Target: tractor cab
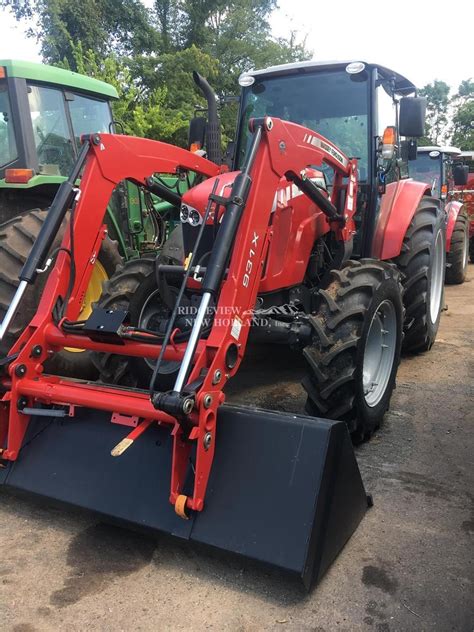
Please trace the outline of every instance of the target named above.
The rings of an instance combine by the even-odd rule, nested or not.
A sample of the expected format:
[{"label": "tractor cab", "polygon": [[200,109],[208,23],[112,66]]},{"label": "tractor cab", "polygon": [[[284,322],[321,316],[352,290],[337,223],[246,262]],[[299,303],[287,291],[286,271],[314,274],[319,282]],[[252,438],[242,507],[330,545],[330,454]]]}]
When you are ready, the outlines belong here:
[{"label": "tractor cab", "polygon": [[[425,99],[417,98],[415,85],[398,73],[382,66],[355,61],[337,62],[321,62],[310,61],[282,65],[245,73],[240,76],[239,82],[243,89],[241,99],[234,164],[237,170],[244,163],[251,141],[248,122],[252,117],[273,116],[296,123],[315,131],[331,141],[350,158],[357,158],[359,186],[356,217],[357,235],[354,245],[354,253],[364,257],[371,254],[375,218],[386,184],[408,177],[408,159],[414,156],[415,138],[423,134]],[[326,175],[330,180],[332,176],[329,169]]]},{"label": "tractor cab", "polygon": [[83,134],[99,132],[111,132],[113,123],[110,100],[117,99],[118,95],[114,87],[101,81],[83,76],[70,71],[34,63],[10,60],[0,60],[0,188],[21,184],[28,187],[60,183],[68,176],[77,157],[80,147],[80,139]]},{"label": "tractor cab", "polygon": [[461,152],[458,148],[450,146],[425,146],[417,148],[417,158],[409,163],[409,175],[418,181],[424,182],[430,185],[433,196],[445,200],[453,190],[455,184],[453,170],[453,165],[456,158],[460,156]]}]

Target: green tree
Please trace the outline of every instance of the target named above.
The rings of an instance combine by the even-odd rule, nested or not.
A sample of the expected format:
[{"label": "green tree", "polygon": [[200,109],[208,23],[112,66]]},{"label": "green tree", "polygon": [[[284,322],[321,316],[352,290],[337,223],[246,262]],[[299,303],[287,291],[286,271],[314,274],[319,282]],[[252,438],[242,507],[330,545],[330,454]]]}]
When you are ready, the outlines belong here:
[{"label": "green tree", "polygon": [[[115,116],[123,121],[127,131],[181,144],[185,142],[187,125],[196,105],[206,105],[192,82],[192,71],[197,70],[210,80],[219,97],[238,92],[238,76],[244,70],[309,58],[309,52],[293,31],[287,39],[272,37],[269,21],[271,13],[276,7],[276,0],[156,0],[151,12],[138,0],[0,0],[0,7],[10,7],[18,20],[29,20],[35,24],[29,33],[39,39],[45,61],[105,80],[116,86],[121,99],[114,107]],[[232,136],[235,123],[236,107],[226,107],[222,111],[225,141]]]},{"label": "green tree", "polygon": [[[163,78],[148,88],[134,77],[129,63],[111,54],[104,58],[90,50],[84,51],[81,43],[77,44],[70,43],[74,63],[74,67],[79,73],[96,78],[111,84],[117,89],[119,100],[112,103],[114,118],[122,124],[126,133],[170,142],[181,145],[186,145],[189,121],[194,112],[194,106],[199,100],[192,79],[192,70],[195,69],[212,78],[216,73],[217,62],[195,47],[172,55],[163,55],[160,59],[159,69],[156,68],[156,60],[147,59],[151,66],[146,66],[147,72],[162,72]],[[66,59],[59,65],[69,69],[69,63]],[[171,77],[168,82],[165,77]],[[204,105],[201,98],[200,105]]]},{"label": "green tree", "polygon": [[10,8],[18,21],[27,20],[30,25],[28,34],[40,41],[42,56],[47,63],[57,63],[67,59],[71,68],[76,70],[71,42],[81,42],[84,50],[91,50],[103,56],[113,53],[121,55],[132,55],[154,50],[159,44],[159,34],[149,22],[149,16],[143,4],[138,0],[62,0],[0,0],[0,8]]},{"label": "green tree", "polygon": [[470,78],[461,82],[455,95],[452,100],[453,115],[452,118],[452,143],[456,146],[464,150],[470,150],[474,149],[474,81]]},{"label": "green tree", "polygon": [[443,81],[435,80],[433,82],[426,85],[420,91],[420,96],[427,97],[427,110],[425,139],[421,139],[420,143],[425,140],[430,144],[437,145],[441,144],[445,141],[448,134],[448,126],[449,98],[450,86]]}]

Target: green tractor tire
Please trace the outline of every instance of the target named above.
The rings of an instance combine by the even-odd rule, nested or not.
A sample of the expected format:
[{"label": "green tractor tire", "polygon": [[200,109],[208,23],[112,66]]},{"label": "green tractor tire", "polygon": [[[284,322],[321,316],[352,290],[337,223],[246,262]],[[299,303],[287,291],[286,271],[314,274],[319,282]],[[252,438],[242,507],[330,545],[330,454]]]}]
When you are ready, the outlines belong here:
[{"label": "green tractor tire", "polygon": [[[4,317],[19,282],[19,274],[46,218],[47,210],[33,209],[9,220],[0,226],[0,321]],[[122,260],[116,243],[107,237],[103,243],[93,271],[90,283],[85,295],[79,319],[86,319],[92,310],[92,304],[98,300],[102,293],[102,284],[110,278]],[[7,333],[0,344],[0,357],[6,356],[15,341],[28,325],[35,313],[49,274],[47,272],[38,276],[35,284],[27,289],[20,308]],[[73,349],[65,349],[52,357],[48,362],[47,370],[61,375],[86,379],[96,379],[98,372],[91,360],[91,353],[85,350]],[[61,245],[65,227],[65,223],[58,233],[52,246],[52,251]]]}]

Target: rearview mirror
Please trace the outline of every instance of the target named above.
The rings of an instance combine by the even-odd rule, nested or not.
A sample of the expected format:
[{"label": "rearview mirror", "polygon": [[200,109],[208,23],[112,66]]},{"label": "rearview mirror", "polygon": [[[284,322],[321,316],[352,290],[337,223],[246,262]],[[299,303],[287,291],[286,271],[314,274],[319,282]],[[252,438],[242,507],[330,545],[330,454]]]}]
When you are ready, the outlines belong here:
[{"label": "rearview mirror", "polygon": [[424,136],[425,126],[426,102],[426,98],[422,97],[404,97],[400,100],[399,121],[399,134],[402,136],[415,138]]},{"label": "rearview mirror", "polygon": [[468,177],[469,169],[467,165],[458,164],[453,166],[453,178],[455,186],[465,186],[468,181]]}]

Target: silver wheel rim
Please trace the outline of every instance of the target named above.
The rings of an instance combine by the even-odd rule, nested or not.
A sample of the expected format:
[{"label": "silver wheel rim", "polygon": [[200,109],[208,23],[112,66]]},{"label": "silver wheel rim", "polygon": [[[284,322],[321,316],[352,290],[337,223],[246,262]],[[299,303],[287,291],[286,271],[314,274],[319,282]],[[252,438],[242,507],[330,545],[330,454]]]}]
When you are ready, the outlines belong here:
[{"label": "silver wheel rim", "polygon": [[386,391],[392,371],[395,356],[397,336],[397,318],[394,304],[390,300],[385,300],[379,305],[372,318],[369,329],[364,350],[363,369],[363,386],[365,402],[370,407],[375,407],[382,399]]},{"label": "silver wheel rim", "polygon": [[[159,302],[159,291],[155,290],[146,300],[139,315],[139,327],[147,329],[152,329],[154,328],[149,326],[154,316],[163,311],[163,305],[161,305],[161,311],[158,307],[157,298]],[[180,361],[163,360],[160,369],[159,374],[169,374],[178,370],[180,365]],[[152,371],[154,369],[156,362],[148,358],[144,358],[145,362]]]},{"label": "silver wheel rim", "polygon": [[463,270],[465,270],[468,264],[469,246],[469,242],[468,231],[466,230],[464,231],[463,246],[462,260],[463,262]]},{"label": "silver wheel rim", "polygon": [[436,323],[440,311],[443,285],[444,259],[444,247],[441,229],[437,234],[435,243],[434,254],[431,268],[430,283],[430,316],[432,324]]}]

